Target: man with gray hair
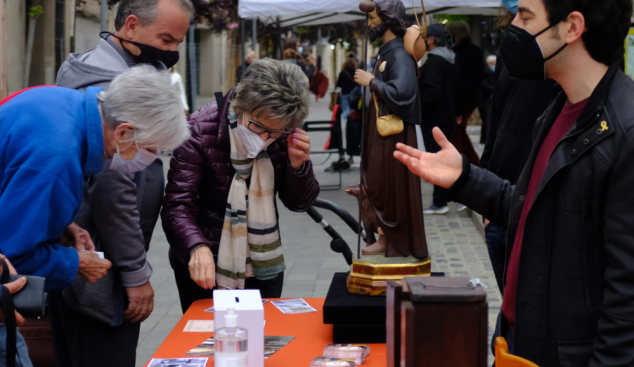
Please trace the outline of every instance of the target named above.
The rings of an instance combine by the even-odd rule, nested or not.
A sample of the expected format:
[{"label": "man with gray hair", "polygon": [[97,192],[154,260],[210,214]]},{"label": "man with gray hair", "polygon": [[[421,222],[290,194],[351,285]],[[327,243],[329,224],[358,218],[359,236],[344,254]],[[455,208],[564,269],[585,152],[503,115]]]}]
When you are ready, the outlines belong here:
[{"label": "man with gray hair", "polygon": [[[129,169],[124,172],[112,169],[108,161],[101,172],[87,178],[83,203],[76,220],[78,225],[88,230],[95,244],[113,264],[113,269],[99,283],[91,284],[77,280],[65,291],[51,295],[52,321],[58,365],[71,366],[87,365],[94,366],[134,366],[141,321],[148,318],[153,308],[154,292],[150,283],[152,269],[146,258],[151,238],[160,210],[164,184],[163,162],[157,158],[145,169],[135,172]],[[92,49],[81,54],[70,54],[58,73],[57,85],[83,90],[89,86],[101,86],[107,88],[114,77],[136,64],[150,64],[158,68],[171,68],[178,60],[177,46],[184,40],[193,16],[193,7],[190,0],[122,0],[115,16],[115,34],[109,34]],[[149,117],[161,111],[150,111]],[[142,94],[134,98],[146,98]],[[119,353],[110,353],[114,348]]]},{"label": "man with gray hair", "polygon": [[[142,66],[127,71],[115,78],[109,91],[88,87],[84,93],[70,89],[55,87],[40,87],[19,92],[0,102],[0,208],[0,248],[20,274],[46,277],[46,291],[61,290],[78,279],[94,283],[103,277],[112,264],[90,251],[81,251],[61,245],[59,239],[66,227],[72,223],[82,202],[83,176],[99,173],[104,165],[104,158],[113,158],[110,168],[127,172],[140,169],[154,161],[156,149],[174,149],[189,137],[189,129],[177,96],[172,88],[167,73],[160,73],[150,66]],[[109,340],[100,348],[86,348],[82,354],[99,354],[101,349],[110,349],[100,353],[103,359],[106,354],[119,355],[109,348],[117,340]],[[82,347],[91,342],[91,334],[78,336],[78,342]],[[21,365],[28,365],[28,357],[20,353]],[[77,362],[57,365],[78,366]],[[7,345],[0,342],[0,352]],[[52,114],[51,106],[57,106]]]}]

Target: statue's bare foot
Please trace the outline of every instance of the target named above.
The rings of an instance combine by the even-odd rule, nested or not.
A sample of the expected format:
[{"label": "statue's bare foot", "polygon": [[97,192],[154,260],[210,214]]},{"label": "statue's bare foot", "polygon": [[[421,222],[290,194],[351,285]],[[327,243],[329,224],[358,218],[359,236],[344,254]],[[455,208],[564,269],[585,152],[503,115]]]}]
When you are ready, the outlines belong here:
[{"label": "statue's bare foot", "polygon": [[385,236],[381,234],[380,233],[378,241],[373,244],[362,249],[362,254],[365,255],[384,255],[387,249],[387,241]]}]

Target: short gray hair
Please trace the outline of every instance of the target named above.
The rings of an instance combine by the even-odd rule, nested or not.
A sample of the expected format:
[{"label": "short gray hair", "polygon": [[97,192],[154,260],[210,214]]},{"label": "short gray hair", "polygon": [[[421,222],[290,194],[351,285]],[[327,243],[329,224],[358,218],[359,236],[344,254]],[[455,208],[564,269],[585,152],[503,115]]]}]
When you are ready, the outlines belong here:
[{"label": "short gray hair", "polygon": [[258,112],[256,118],[265,115],[270,118],[280,121],[285,129],[292,129],[300,126],[308,114],[309,106],[309,83],[308,79],[299,66],[292,63],[266,58],[262,60],[253,62],[246,70],[240,83],[235,87],[231,105],[236,113],[247,112]]},{"label": "short gray hair", "polygon": [[[117,31],[123,26],[130,15],[134,15],[138,17],[142,25],[145,26],[151,24],[156,20],[157,14],[157,7],[161,0],[122,0],[117,11],[115,19],[115,28]],[[186,13],[191,23],[193,20],[195,10],[191,0],[170,0],[176,2]]]},{"label": "short gray hair", "polygon": [[448,24],[447,24],[446,28],[447,32],[452,34],[454,36],[459,35],[461,39],[466,39],[470,38],[470,28],[468,24],[464,21],[455,21]]},{"label": "short gray hair", "polygon": [[108,89],[99,93],[98,98],[101,102],[101,107],[104,124],[113,129],[125,122],[132,124],[136,128],[134,137],[130,137],[129,142],[135,138],[138,145],[144,148],[150,148],[172,150],[180,146],[190,135],[189,127],[179,97],[171,84],[169,71],[160,71],[149,65],[140,65],[131,68],[121,73],[112,81]]}]

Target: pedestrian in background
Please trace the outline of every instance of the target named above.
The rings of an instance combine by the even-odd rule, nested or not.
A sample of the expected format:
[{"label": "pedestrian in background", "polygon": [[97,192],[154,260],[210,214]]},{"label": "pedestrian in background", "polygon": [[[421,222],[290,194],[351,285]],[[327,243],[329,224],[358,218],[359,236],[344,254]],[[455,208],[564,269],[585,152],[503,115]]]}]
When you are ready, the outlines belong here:
[{"label": "pedestrian in background", "polygon": [[[146,157],[150,166],[140,166],[135,162],[123,162],[125,169],[115,169],[120,160],[106,161],[102,171],[86,178],[83,202],[76,220],[79,225],[88,230],[96,246],[115,265],[104,278],[94,285],[78,279],[62,292],[54,292],[50,295],[51,315],[57,364],[61,366],[134,366],[141,322],[150,317],[154,302],[154,291],[150,282],[153,271],[147,256],[153,232],[159,216],[164,190],[164,173],[162,161],[156,155]],[[99,85],[107,89],[114,77],[138,64],[150,64],[160,68],[173,68],[179,57],[177,49],[186,36],[194,10],[190,0],[123,0],[119,5],[115,18],[115,32],[101,40],[94,48],[81,54],[70,54],[60,69],[57,80],[58,85],[82,90],[92,85]],[[174,87],[170,88],[179,98],[181,114],[188,109],[181,83],[180,94]],[[173,71],[169,76],[170,84],[181,77]],[[160,110],[147,110],[150,117]],[[112,347],[119,351],[112,354]],[[131,142],[122,142],[121,147]]]},{"label": "pedestrian in background", "polygon": [[242,78],[243,75],[245,71],[253,62],[257,60],[257,55],[255,51],[252,51],[248,52],[245,58],[245,62],[240,64],[239,66],[236,70],[236,82],[239,82]]},{"label": "pedestrian in background", "polygon": [[459,76],[458,90],[455,105],[455,110],[458,125],[453,134],[451,139],[452,143],[461,154],[465,154],[470,163],[480,167],[480,159],[474,148],[466,131],[468,122],[478,105],[480,98],[480,86],[485,78],[485,69],[484,56],[482,50],[471,41],[470,34],[470,29],[467,23],[463,21],[456,21],[447,24],[446,29],[449,36],[453,41],[454,45],[453,50],[456,55],[456,64],[458,68]]},{"label": "pedestrian in background", "polygon": [[350,112],[350,108],[348,98],[349,94],[359,85],[354,81],[354,74],[357,68],[357,64],[353,58],[347,58],[342,67],[341,71],[339,75],[335,86],[341,88],[341,93],[340,97],[341,101],[342,115],[341,117],[342,121],[347,121],[347,118]]},{"label": "pedestrian in background", "polygon": [[180,148],[175,150],[171,161],[162,214],[163,226],[170,246],[169,257],[174,273],[183,312],[196,300],[212,298],[212,291],[215,287],[232,289],[239,288],[259,290],[263,298],[280,298],[282,291],[285,265],[279,229],[276,194],[288,209],[299,212],[307,210],[318,196],[319,188],[310,159],[310,140],[306,132],[299,128],[308,113],[309,101],[308,80],[298,65],[271,59],[265,59],[254,63],[245,73],[242,82],[230,90],[219,106],[213,101],[191,115],[192,137]]},{"label": "pedestrian in background", "polygon": [[[448,46],[448,35],[443,24],[433,24],[428,27],[426,41],[428,52],[428,59],[420,69],[419,85],[421,104],[421,128],[426,151],[432,153],[436,153],[441,150],[433,137],[432,132],[433,127],[439,127],[445,136],[451,136],[457,124],[455,116],[455,95],[457,91],[458,71],[455,62],[456,55]],[[428,208],[424,209],[424,214],[447,214],[449,210],[447,203],[447,190],[439,186],[434,186],[433,195],[433,202]]]},{"label": "pedestrian in background", "polygon": [[187,98],[184,87],[181,75],[177,71],[175,66],[171,66],[170,71],[171,83],[177,94],[180,98],[182,106],[187,117],[189,114],[189,107],[187,102]]}]

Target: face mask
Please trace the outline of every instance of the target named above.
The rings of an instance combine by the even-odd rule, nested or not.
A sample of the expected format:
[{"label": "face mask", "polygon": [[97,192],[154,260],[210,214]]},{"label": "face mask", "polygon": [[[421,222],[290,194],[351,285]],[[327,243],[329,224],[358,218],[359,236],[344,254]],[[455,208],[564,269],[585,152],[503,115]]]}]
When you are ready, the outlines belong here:
[{"label": "face mask", "polygon": [[518,10],[518,4],[519,0],[502,0],[502,4],[506,10],[507,10],[514,14],[517,14]]},{"label": "face mask", "polygon": [[372,27],[368,27],[368,32],[370,39],[372,42],[379,38],[383,36],[389,27],[388,27],[386,23],[382,23],[377,26],[373,28]]},{"label": "face mask", "polygon": [[542,50],[536,38],[554,26],[550,26],[537,34],[533,35],[529,32],[513,25],[510,25],[507,35],[503,39],[500,45],[500,51],[503,57],[510,76],[516,78],[539,81],[546,79],[545,62],[551,59],[561,52],[567,45],[566,43],[558,50],[547,58],[544,57]]},{"label": "face mask", "polygon": [[[257,157],[259,153],[263,151],[276,140],[269,138],[266,142],[261,139],[260,135],[250,130],[247,126],[238,123],[237,130],[243,145],[247,151],[247,157],[253,159]],[[243,117],[242,117],[244,122],[244,115]]]},{"label": "face mask", "polygon": [[[144,44],[136,42],[125,40],[108,32],[103,32],[99,35],[106,34],[112,36],[120,40],[122,48],[135,64],[150,64],[159,69],[169,69],[177,63],[179,59],[179,55],[178,51],[166,51]],[[141,52],[139,55],[134,55],[129,49],[124,46],[124,42],[132,44],[138,47]]]},{"label": "face mask", "polygon": [[111,162],[110,169],[121,172],[126,173],[133,173],[141,171],[146,168],[156,160],[158,156],[144,149],[139,149],[137,144],[138,150],[134,157],[130,160],[125,160],[120,154],[119,147],[117,143],[117,151],[114,155]]}]

